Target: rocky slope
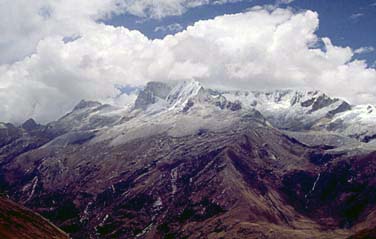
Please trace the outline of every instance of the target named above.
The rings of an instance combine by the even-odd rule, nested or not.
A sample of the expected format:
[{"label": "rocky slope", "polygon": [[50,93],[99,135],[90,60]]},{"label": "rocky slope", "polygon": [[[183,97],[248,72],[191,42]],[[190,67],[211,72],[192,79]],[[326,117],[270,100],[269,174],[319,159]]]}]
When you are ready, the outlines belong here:
[{"label": "rocky slope", "polygon": [[68,239],[69,237],[64,233],[45,219],[29,210],[3,197],[0,197],[0,238],[5,239]]},{"label": "rocky slope", "polygon": [[194,80],[177,83],[149,83],[139,95],[132,107],[119,108],[94,102],[81,101],[70,114],[43,127],[31,120],[19,127],[3,123],[0,129],[0,189],[13,199],[37,211],[76,238],[346,238],[355,233],[369,232],[374,227],[376,213],[375,148],[370,140],[347,133],[346,127],[329,127],[330,123],[352,112],[360,116],[358,109],[339,99],[333,99],[319,92],[300,91],[252,92],[222,91],[206,89]]}]

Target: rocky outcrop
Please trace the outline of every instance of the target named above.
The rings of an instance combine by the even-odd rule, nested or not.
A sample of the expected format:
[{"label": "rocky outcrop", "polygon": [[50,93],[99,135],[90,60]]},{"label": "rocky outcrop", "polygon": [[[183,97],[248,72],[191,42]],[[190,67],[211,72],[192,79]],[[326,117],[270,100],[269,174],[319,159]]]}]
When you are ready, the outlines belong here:
[{"label": "rocky outcrop", "polygon": [[172,86],[168,84],[160,82],[150,82],[146,85],[145,89],[140,92],[136,100],[134,107],[136,109],[141,109],[145,110],[149,105],[156,103],[156,102],[158,98],[162,99],[166,99],[171,91],[172,90]]},{"label": "rocky outcrop", "polygon": [[37,124],[33,119],[28,119],[28,120],[24,122],[21,126],[21,128],[27,131],[32,131],[40,129],[41,125]]},{"label": "rocky outcrop", "polygon": [[74,107],[73,111],[76,111],[89,108],[95,108],[101,106],[101,103],[94,101],[90,101],[82,100]]}]

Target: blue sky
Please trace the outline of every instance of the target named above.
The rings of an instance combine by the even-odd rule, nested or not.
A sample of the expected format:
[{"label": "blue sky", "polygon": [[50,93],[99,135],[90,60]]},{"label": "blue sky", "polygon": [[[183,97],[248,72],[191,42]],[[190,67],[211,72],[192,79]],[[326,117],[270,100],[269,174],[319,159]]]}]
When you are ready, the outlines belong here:
[{"label": "blue sky", "polygon": [[320,26],[316,34],[321,37],[329,37],[335,45],[342,46],[349,46],[354,49],[364,47],[368,47],[368,51],[356,55],[356,59],[364,59],[371,67],[376,61],[376,50],[370,51],[372,47],[376,49],[376,0],[296,0],[290,3],[277,3],[273,0],[246,0],[238,2],[224,4],[222,5],[205,5],[190,9],[181,16],[168,16],[161,19],[145,18],[138,17],[128,14],[117,15],[105,21],[106,24],[117,26],[124,26],[130,29],[135,29],[140,31],[151,39],[162,38],[168,34],[173,34],[181,29],[174,27],[170,29],[166,26],[179,24],[183,29],[197,21],[209,19],[225,14],[231,14],[245,11],[249,8],[259,5],[267,5],[278,4],[278,6],[284,8],[289,7],[298,11],[306,9],[312,10],[318,12],[320,21]]}]

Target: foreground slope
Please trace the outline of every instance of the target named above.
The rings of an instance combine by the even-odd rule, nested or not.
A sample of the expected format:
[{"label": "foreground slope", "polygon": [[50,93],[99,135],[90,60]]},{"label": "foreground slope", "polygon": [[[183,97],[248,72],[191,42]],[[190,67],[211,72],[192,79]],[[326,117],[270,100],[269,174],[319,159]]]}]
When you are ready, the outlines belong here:
[{"label": "foreground slope", "polygon": [[[20,127],[5,125],[0,129],[1,143],[0,181],[2,190],[14,199],[37,211],[71,234],[75,238],[305,238],[346,238],[354,233],[371,230],[375,222],[376,205],[375,154],[373,149],[364,150],[363,143],[344,135],[338,136],[301,131],[310,129],[325,119],[330,119],[349,110],[345,102],[327,97],[317,92],[295,93],[287,90],[283,93],[265,94],[214,91],[203,88],[197,81],[177,83],[150,83],[141,91],[132,108],[118,108],[93,102],[83,101],[70,113],[60,119],[43,127],[31,121]],[[291,120],[284,120],[296,123],[286,128],[300,132],[281,131],[277,115],[287,111],[293,102],[295,108],[291,109]],[[256,103],[247,104],[255,97]],[[349,145],[357,150],[348,151]],[[297,96],[292,102],[290,95]]]},{"label": "foreground slope", "polygon": [[53,225],[48,221],[40,216],[25,208],[13,202],[6,198],[0,197],[0,238],[5,239],[68,239],[69,237],[59,229]]}]

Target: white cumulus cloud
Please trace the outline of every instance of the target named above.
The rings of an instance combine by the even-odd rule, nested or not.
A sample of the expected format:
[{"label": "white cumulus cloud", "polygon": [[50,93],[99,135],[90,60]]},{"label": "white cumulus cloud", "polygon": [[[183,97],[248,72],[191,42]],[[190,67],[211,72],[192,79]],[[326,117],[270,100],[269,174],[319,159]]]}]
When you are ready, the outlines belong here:
[{"label": "white cumulus cloud", "polygon": [[370,53],[375,51],[375,48],[373,47],[363,47],[359,48],[355,50],[354,51],[355,54],[361,54]]},{"label": "white cumulus cloud", "polygon": [[151,0],[124,0],[122,6],[125,11],[126,12],[136,16],[143,17],[159,19],[168,16],[174,16],[181,15],[189,9],[209,4],[216,5],[239,2],[245,0],[157,0],[159,1]]},{"label": "white cumulus cloud", "polygon": [[55,35],[64,36],[72,36],[79,35],[86,29],[95,26],[95,20],[103,18],[112,14],[122,10],[118,7],[122,0],[109,0],[105,1],[101,0],[80,1],[70,0],[59,1],[53,0],[2,0],[0,3],[0,29],[1,33],[0,42],[0,64],[17,61],[35,51],[35,48],[39,41],[46,37]]},{"label": "white cumulus cloud", "polygon": [[177,23],[172,23],[174,24],[170,24],[166,26],[159,26],[154,29],[154,32],[170,32],[175,33],[180,31],[183,30],[183,26],[181,24]]},{"label": "white cumulus cloud", "polygon": [[[329,38],[320,39],[315,33],[319,25],[318,14],[311,11],[294,12],[288,9],[269,10],[262,8],[255,8],[247,12],[231,15],[220,16],[210,20],[200,21],[181,32],[168,36],[163,39],[151,40],[138,31],[131,31],[123,27],[115,27],[96,22],[95,19],[116,10],[110,4],[107,11],[98,11],[94,10],[77,14],[83,18],[78,23],[87,23],[76,27],[68,20],[61,20],[56,26],[72,26],[73,32],[78,32],[80,37],[64,42],[64,34],[49,33],[38,41],[32,54],[17,62],[0,65],[0,121],[20,122],[31,117],[42,122],[53,120],[70,110],[79,100],[86,99],[115,102],[120,93],[116,86],[141,86],[150,81],[181,80],[195,78],[210,86],[236,89],[263,90],[282,88],[312,88],[324,91],[331,95],[345,98],[353,103],[376,103],[376,72],[374,68],[369,68],[365,62],[353,59],[354,51],[348,47],[341,47],[333,45]],[[69,15],[67,9],[59,11],[63,17]],[[126,97],[120,97],[123,104]],[[318,47],[324,43],[325,49]]]}]

